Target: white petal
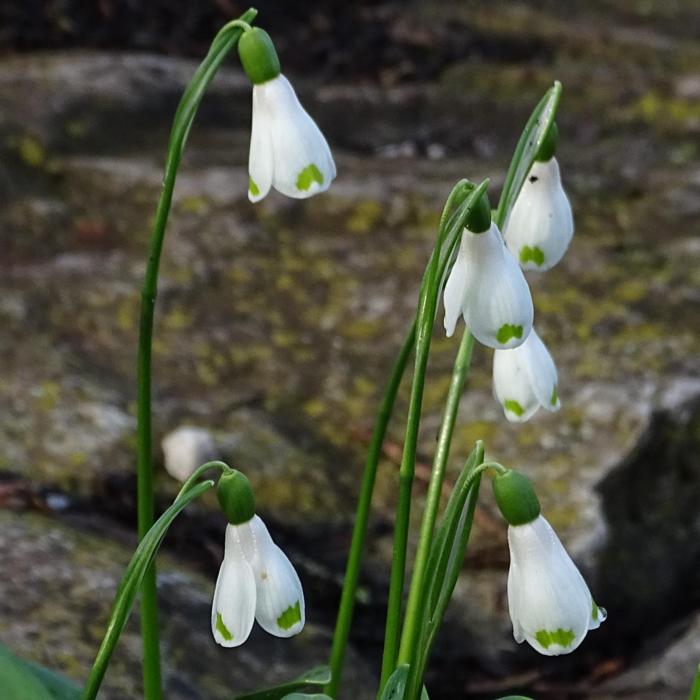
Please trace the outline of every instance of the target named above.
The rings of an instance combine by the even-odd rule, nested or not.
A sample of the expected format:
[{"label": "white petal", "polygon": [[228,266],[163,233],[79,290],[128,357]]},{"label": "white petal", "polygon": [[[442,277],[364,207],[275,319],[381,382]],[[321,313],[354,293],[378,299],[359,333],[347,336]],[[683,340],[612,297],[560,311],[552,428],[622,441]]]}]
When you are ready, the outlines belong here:
[{"label": "white petal", "polygon": [[558,378],[555,364],[548,350],[533,328],[525,343],[520,348],[525,358],[525,368],[528,373],[532,390],[541,406],[550,411],[557,411],[560,407],[557,389]]},{"label": "white petal", "polygon": [[592,616],[592,600],[590,592],[583,578],[551,527],[543,517],[539,516],[536,520],[521,526],[509,526],[508,537],[511,558],[511,570],[508,581],[510,614],[516,637],[523,636],[533,648],[544,655],[557,655],[571,652],[579,646],[587,633]]},{"label": "white petal", "polygon": [[253,86],[253,102],[252,117],[251,140],[249,158],[249,187],[248,194],[250,201],[257,202],[267,195],[272,184],[273,164],[271,125],[271,118],[269,112],[269,104],[261,92],[266,84]]},{"label": "white petal", "polygon": [[570,203],[561,183],[560,171],[556,158],[552,157],[549,161],[534,163],[509,216],[504,229],[504,238],[509,249],[524,269],[545,271],[557,264],[566,252],[573,235],[573,220]]},{"label": "white petal", "polygon": [[238,527],[248,527],[227,525],[226,534],[226,551],[218,576],[212,606],[211,623],[213,636],[218,644],[225,647],[236,647],[245,642],[251,631],[254,619],[256,603],[256,591],[253,570],[245,556],[239,540]]},{"label": "white petal", "polygon": [[523,422],[529,420],[539,408],[540,404],[533,390],[529,373],[523,362],[524,358],[520,348],[504,350],[495,350],[493,365],[493,381],[494,395],[503,408],[505,416],[510,422]]},{"label": "white petal", "polygon": [[[445,313],[444,318],[444,325],[447,337],[453,336],[457,321],[463,313],[463,306],[467,283],[467,274],[465,253],[462,243],[460,242],[458,254],[444,288],[443,300]],[[463,237],[468,234],[464,233]]]},{"label": "white petal", "polygon": [[467,288],[465,296],[465,319],[477,340],[490,347],[502,349],[518,347],[526,340],[532,327],[534,311],[529,288],[521,270],[506,248],[497,226],[493,224],[488,232],[479,234],[463,232],[463,242],[465,249]]},{"label": "white petal", "polygon": [[326,190],[336,175],[336,169],[327,141],[316,124],[301,105],[289,81],[281,73],[278,77],[257,86],[260,104],[264,104],[265,112],[268,116],[266,122],[271,140],[273,164],[272,173],[272,185],[283,194],[296,198],[305,198]]},{"label": "white petal", "polygon": [[269,633],[279,637],[290,637],[301,632],[305,623],[305,601],[300,581],[293,566],[282,551],[272,540],[262,520],[256,516],[251,525],[257,544],[256,556],[253,562],[257,592],[256,621]]}]

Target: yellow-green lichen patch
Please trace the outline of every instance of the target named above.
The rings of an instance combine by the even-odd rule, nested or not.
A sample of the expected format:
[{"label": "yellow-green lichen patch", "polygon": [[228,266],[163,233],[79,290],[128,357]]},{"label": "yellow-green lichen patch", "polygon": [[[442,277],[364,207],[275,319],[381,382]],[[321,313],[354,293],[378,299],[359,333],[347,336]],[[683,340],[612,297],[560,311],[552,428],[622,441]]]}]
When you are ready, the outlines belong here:
[{"label": "yellow-green lichen patch", "polygon": [[296,185],[297,189],[301,191],[308,191],[315,181],[319,186],[323,185],[324,179],[322,174],[317,166],[312,163],[303,169],[299,174],[297,178]]},{"label": "yellow-green lichen patch", "polygon": [[301,614],[300,601],[296,601],[294,605],[289,606],[277,619],[277,623],[280,628],[284,630],[288,630],[301,621]]},{"label": "yellow-green lichen patch", "polygon": [[217,612],[215,626],[217,631],[225,641],[233,641],[233,636],[226,626],[223,620],[221,613]]},{"label": "yellow-green lichen patch", "polygon": [[553,631],[543,630],[539,630],[535,635],[536,640],[544,649],[548,649],[550,646],[555,645],[565,648],[571,645],[575,638],[575,632],[571,629],[566,629],[560,628]]},{"label": "yellow-green lichen patch", "polygon": [[522,338],[523,332],[523,328],[521,325],[507,324],[503,324],[499,329],[496,336],[498,342],[503,345],[507,344],[511,339],[515,338],[519,339]]},{"label": "yellow-green lichen patch", "polygon": [[531,247],[526,245],[522,247],[519,254],[520,262],[524,264],[531,262],[538,266],[542,266],[545,261],[545,255],[541,248],[534,246]]},{"label": "yellow-green lichen patch", "polygon": [[505,410],[510,412],[519,417],[523,416],[525,411],[519,402],[515,400],[511,399],[504,400],[504,406]]}]

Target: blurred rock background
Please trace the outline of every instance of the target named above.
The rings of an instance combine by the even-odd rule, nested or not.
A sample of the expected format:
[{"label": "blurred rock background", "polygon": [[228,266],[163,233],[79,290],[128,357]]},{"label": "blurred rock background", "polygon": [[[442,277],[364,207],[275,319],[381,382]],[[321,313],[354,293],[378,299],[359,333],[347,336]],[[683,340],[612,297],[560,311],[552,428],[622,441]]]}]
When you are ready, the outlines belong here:
[{"label": "blurred rock background", "polygon": [[[559,365],[562,410],[520,426],[507,424],[490,393],[490,351],[478,348],[452,452],[453,477],[477,437],[486,440],[488,455],[526,470],[538,485],[545,511],[585,571],[610,620],[571,657],[547,659],[513,642],[505,604],[507,553],[504,530],[485,487],[469,554],[427,681],[433,700],[524,692],[540,699],[583,698],[685,699],[700,653],[700,388],[698,351],[700,259],[700,11],[695,0],[598,0],[594,2],[259,2],[259,21],[275,38],[286,71],[333,146],[340,176],[329,194],[296,203],[273,194],[254,207],[246,199],[250,89],[232,55],[204,101],[181,170],[163,261],[154,356],[155,445],[182,426],[199,429],[199,444],[247,472],[257,488],[260,510],[297,566],[307,591],[308,629],[289,643],[255,632],[248,644],[233,653],[215,648],[209,633],[209,604],[223,543],[223,523],[211,499],[192,508],[172,529],[161,556],[163,655],[168,699],[226,699],[241,690],[288,678],[327,658],[363,458],[384,380],[410,320],[443,200],[456,179],[490,177],[497,192],[520,131],[533,105],[555,78],[563,81],[559,159],[575,212],[576,236],[564,262],[546,275],[530,275],[538,329]],[[171,117],[182,90],[218,27],[247,8],[237,2],[8,2],[0,6],[0,578],[0,640],[17,653],[83,680],[103,632],[114,590],[134,543],[134,359],[140,283]],[[372,698],[382,637],[395,488],[407,392],[405,388],[384,451],[349,665],[347,698]],[[444,339],[437,326],[419,455],[417,501],[422,499],[457,341]],[[107,677],[102,696],[108,700],[140,697],[139,646],[135,614]],[[178,489],[156,453],[159,502],[163,507]]]}]

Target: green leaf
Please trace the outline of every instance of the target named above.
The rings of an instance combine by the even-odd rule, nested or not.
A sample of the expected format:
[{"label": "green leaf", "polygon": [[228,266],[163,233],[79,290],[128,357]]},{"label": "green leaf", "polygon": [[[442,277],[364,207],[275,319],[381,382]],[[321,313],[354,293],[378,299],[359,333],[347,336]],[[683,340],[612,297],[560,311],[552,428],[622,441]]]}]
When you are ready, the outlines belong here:
[{"label": "green leaf", "polygon": [[[296,692],[307,688],[307,686],[324,686],[331,682],[331,672],[329,666],[320,666],[307,671],[296,679],[280,685],[248,694],[236,696],[235,700],[281,700],[282,698],[295,697],[299,699],[307,697],[306,695]],[[312,697],[324,699],[326,696],[318,694]]]},{"label": "green leaf", "polygon": [[536,155],[555,117],[561,93],[561,84],[557,81],[546,93],[532,112],[518,142],[505,179],[502,194],[496,214],[495,221],[499,227],[503,227],[534,161]]},{"label": "green leaf", "polygon": [[26,700],[79,700],[81,691],[77,686],[61,675],[40,665],[29,662],[15,656],[5,647],[0,643],[0,686],[4,697]]},{"label": "green leaf", "polygon": [[[409,664],[402,664],[396,668],[387,681],[379,700],[403,700],[405,694],[409,671]],[[423,686],[421,694],[421,700],[429,700],[427,690]]]},{"label": "green leaf", "polygon": [[215,482],[208,480],[193,487],[185,493],[181,493],[170,506],[158,519],[140,542],[127,568],[118,588],[103,640],[92,667],[82,696],[83,700],[93,700],[96,696],[122,630],[129,616],[146,571],[155,556],[168,529],[177,516],[188,504],[213,487]]}]

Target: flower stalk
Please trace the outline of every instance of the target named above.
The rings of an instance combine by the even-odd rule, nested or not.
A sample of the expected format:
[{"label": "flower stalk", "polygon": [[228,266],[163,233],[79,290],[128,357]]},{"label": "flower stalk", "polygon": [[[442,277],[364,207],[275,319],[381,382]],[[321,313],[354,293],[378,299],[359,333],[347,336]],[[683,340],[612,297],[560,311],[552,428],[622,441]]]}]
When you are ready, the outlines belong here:
[{"label": "flower stalk", "polygon": [[[154,523],[154,508],[151,409],[151,364],[153,328],[160,259],[178,170],[187,138],[201,100],[226,56],[236,45],[246,25],[253,21],[258,11],[250,8],[240,18],[226,25],[216,36],[207,55],[185,91],[175,114],[168,147],[163,183],[156,211],[141,296],[137,367],[137,511],[139,540],[144,538]],[[151,565],[144,574],[141,592],[141,632],[143,644],[143,675],[145,700],[162,700],[159,642],[157,591],[155,565]]]}]

